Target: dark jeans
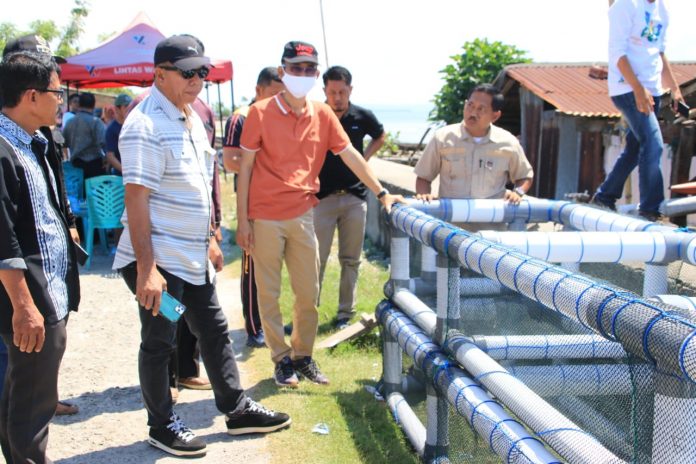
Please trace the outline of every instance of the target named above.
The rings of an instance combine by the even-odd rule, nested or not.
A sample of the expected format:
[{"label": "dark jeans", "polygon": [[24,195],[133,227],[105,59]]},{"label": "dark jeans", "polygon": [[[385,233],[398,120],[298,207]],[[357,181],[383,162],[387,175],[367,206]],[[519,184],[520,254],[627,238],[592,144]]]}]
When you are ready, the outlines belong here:
[{"label": "dark jeans", "polygon": [[181,318],[177,323],[176,345],[176,349],[169,363],[170,387],[177,387],[179,378],[199,377],[199,371],[198,359],[200,355],[197,338],[191,331],[185,319]]},{"label": "dark jeans", "polygon": [[257,291],[255,280],[254,265],[252,257],[243,251],[242,262],[241,291],[242,310],[245,323],[245,329],[248,336],[256,336],[262,329],[258,306]]},{"label": "dark jeans", "polygon": [[66,319],[52,326],[45,326],[45,344],[39,353],[22,353],[13,343],[12,334],[1,334],[8,349],[9,363],[3,391],[0,401],[0,444],[7,464],[25,464],[31,460],[37,464],[52,463],[45,455],[48,438],[49,421],[54,417],[58,399],[57,385],[59,368],[66,345]]},{"label": "dark jeans", "polygon": [[[218,410],[224,413],[230,413],[242,409],[246,403],[244,392],[240,384],[238,371],[231,341],[229,337],[227,321],[218,302],[215,287],[211,282],[201,285],[193,285],[158,267],[159,271],[167,282],[168,293],[185,305],[187,309],[183,316],[194,335],[198,338],[201,354],[212,388]],[[160,316],[153,317],[151,312],[139,306],[141,325],[141,342],[139,354],[139,375],[144,402],[148,413],[148,425],[152,427],[162,426],[168,424],[172,413],[171,394],[169,387],[169,361],[176,348],[176,337],[177,325]],[[135,293],[137,276],[137,268],[135,262],[119,270],[130,290]]]},{"label": "dark jeans", "polygon": [[617,199],[621,198],[626,180],[637,165],[639,169],[639,180],[640,202],[639,209],[644,212],[655,213],[664,199],[664,193],[663,180],[660,165],[660,160],[663,150],[663,143],[662,136],[656,114],[659,112],[659,97],[654,97],[654,112],[647,115],[638,111],[635,100],[634,92],[612,97],[612,101],[622,114],[629,127],[624,150],[619,157],[611,171],[597,191],[597,196],[601,202],[610,205],[614,205]]},{"label": "dark jeans", "polygon": [[86,162],[78,158],[74,158],[71,162],[73,166],[83,169],[84,177],[85,180],[94,177],[104,175],[105,171],[103,165],[103,159],[99,158]]},{"label": "dark jeans", "polygon": [[8,353],[7,348],[1,337],[0,340],[0,398],[3,391],[6,374],[8,363]]}]

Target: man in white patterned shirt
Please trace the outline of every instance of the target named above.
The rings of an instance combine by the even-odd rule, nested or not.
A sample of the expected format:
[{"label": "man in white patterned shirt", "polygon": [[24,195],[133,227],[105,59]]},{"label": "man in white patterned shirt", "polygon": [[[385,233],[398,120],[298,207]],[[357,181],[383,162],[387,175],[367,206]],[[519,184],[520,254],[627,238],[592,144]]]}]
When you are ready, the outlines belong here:
[{"label": "man in white patterned shirt", "polygon": [[176,324],[158,315],[163,292],[167,292],[187,307],[183,316],[199,342],[202,358],[213,389],[217,408],[226,415],[228,433],[234,435],[271,432],[290,425],[289,415],[268,410],[245,395],[240,383],[226,319],[218,302],[214,282],[215,270],[222,270],[222,255],[210,227],[211,207],[211,184],[214,156],[202,122],[190,106],[200,92],[210,64],[201,41],[189,35],[178,35],[164,40],[157,45],[154,58],[155,70],[154,83],[150,95],[131,111],[123,126],[119,141],[126,194],[126,208],[123,218],[125,229],[119,243],[114,265],[138,299],[142,329],[139,363],[141,388],[148,415],[149,443],[173,455],[190,457],[205,455],[206,447],[173,411],[168,376],[168,363],[175,346]]}]

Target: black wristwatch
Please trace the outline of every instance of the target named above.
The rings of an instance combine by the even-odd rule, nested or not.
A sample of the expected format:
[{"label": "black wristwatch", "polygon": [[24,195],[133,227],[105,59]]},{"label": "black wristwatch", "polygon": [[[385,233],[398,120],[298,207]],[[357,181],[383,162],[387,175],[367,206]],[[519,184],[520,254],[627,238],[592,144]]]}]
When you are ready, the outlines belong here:
[{"label": "black wristwatch", "polygon": [[382,188],[380,191],[376,196],[377,199],[380,200],[386,195],[390,193],[389,192],[386,188]]}]

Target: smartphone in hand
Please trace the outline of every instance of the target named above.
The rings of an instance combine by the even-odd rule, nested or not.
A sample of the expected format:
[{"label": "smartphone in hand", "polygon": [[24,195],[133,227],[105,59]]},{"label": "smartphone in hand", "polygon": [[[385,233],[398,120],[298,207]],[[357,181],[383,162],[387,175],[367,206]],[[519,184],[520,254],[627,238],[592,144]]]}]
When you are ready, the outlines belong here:
[{"label": "smartphone in hand", "polygon": [[87,261],[89,257],[89,255],[83,247],[79,244],[73,241],[76,251],[77,262],[81,265],[84,266]]},{"label": "smartphone in hand", "polygon": [[688,119],[689,117],[690,108],[683,101],[679,101],[677,107],[677,112],[682,116]]},{"label": "smartphone in hand", "polygon": [[159,310],[159,314],[175,324],[180,318],[186,310],[185,306],[167,292],[163,290]]}]

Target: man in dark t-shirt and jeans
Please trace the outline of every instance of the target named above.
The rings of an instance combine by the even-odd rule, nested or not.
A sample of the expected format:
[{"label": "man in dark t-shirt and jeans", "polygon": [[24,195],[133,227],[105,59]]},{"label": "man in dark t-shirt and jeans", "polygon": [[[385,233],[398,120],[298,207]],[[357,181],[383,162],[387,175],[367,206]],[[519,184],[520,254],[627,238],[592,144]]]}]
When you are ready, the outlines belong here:
[{"label": "man in dark t-shirt and jeans", "polygon": [[[321,202],[314,208],[314,226],[319,245],[320,265],[320,283],[322,283],[327,260],[331,249],[335,229],[338,228],[339,249],[338,254],[341,270],[338,309],[336,327],[340,329],[346,327],[350,319],[355,313],[356,286],[364,237],[367,207],[366,203],[367,191],[365,187],[345,164],[339,156],[327,156],[319,176],[320,182],[320,190],[316,196]],[[333,66],[324,73],[323,78],[326,102],[333,110],[350,139],[353,146],[368,160],[384,143],[385,133],[382,125],[371,111],[350,103],[352,75],[345,67]],[[363,150],[363,141],[366,135],[373,138]]]}]

